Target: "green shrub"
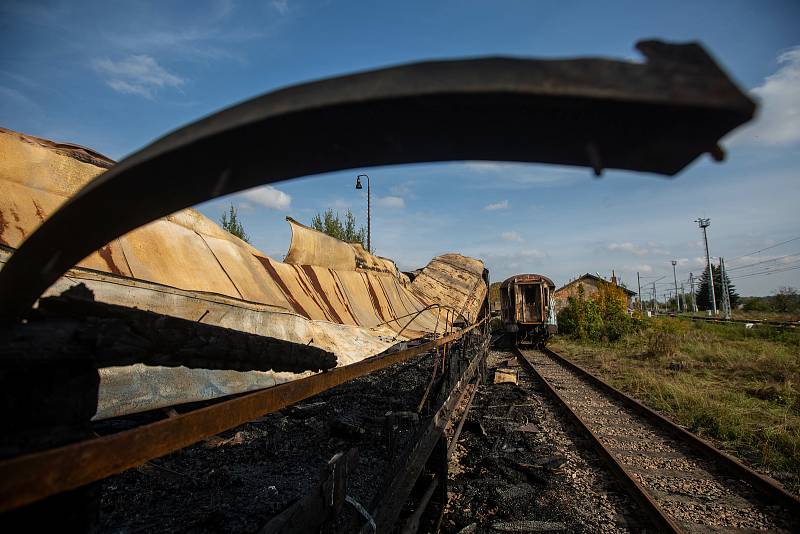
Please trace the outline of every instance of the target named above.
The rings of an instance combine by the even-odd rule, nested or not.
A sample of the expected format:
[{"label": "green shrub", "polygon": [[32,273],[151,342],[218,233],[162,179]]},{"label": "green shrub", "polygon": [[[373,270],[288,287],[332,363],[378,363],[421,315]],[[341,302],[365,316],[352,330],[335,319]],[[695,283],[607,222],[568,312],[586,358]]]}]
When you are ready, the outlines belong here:
[{"label": "green shrub", "polygon": [[578,295],[569,297],[567,307],[559,311],[558,316],[559,331],[576,339],[602,341],[617,341],[627,334],[637,331],[641,326],[640,321],[627,315],[626,296],[619,287],[609,284],[601,284],[599,291],[592,299],[585,298],[584,290],[582,285],[578,285]]}]

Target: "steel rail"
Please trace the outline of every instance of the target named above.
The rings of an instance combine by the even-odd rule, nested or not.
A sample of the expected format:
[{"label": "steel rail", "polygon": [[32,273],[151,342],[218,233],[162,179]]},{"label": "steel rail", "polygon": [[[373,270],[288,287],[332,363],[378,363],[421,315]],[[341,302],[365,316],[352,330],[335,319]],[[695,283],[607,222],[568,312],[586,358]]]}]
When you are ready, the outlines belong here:
[{"label": "steel rail", "polygon": [[417,63],[312,82],[264,94],[181,128],[117,163],[69,199],[26,239],[0,273],[0,321],[17,322],[28,313],[38,297],[71,267],[110,241],[149,222],[201,202],[252,187],[315,174],[382,165],[461,160],[486,160],[553,163],[589,167],[599,174],[607,167],[674,175],[706,152],[719,162],[724,156],[717,143],[727,132],[752,119],[756,106],[730,79],[698,43],[672,44],[645,40],[636,45],[648,61],[641,63],[603,59],[546,60],[495,58]]},{"label": "steel rail", "polygon": [[602,442],[583,420],[561,396],[558,392],[538,371],[535,367],[524,355],[519,348],[515,346],[514,353],[521,367],[534,377],[542,382],[549,394],[557,400],[572,421],[592,443],[594,448],[630,494],[654,524],[661,532],[679,534],[683,532],[681,528],[663,511],[642,486],[605,446]]},{"label": "steel rail", "polygon": [[0,462],[0,512],[8,511],[62,492],[74,489],[143,464],[148,461],[175,451],[322,392],[345,382],[409,359],[459,339],[485,322],[485,318],[470,326],[435,340],[403,350],[366,359],[356,363],[223,401],[216,404],[129,430],[44,451],[16,457]]},{"label": "steel rail", "polygon": [[689,317],[680,315],[674,316],[683,319],[687,318],[693,321],[726,324],[751,324],[759,326],[766,326],[779,329],[796,329],[800,324],[800,322],[783,322],[767,320],[728,319],[711,317]]},{"label": "steel rail", "polygon": [[758,473],[731,456],[715,447],[710,443],[676,424],[672,421],[619,390],[563,356],[548,348],[540,349],[555,360],[572,370],[595,386],[629,406],[652,422],[660,428],[668,430],[677,439],[687,442],[713,462],[720,464],[732,470],[745,481],[762,492],[774,502],[780,502],[783,506],[800,514],[800,498],[789,492],[773,480]]}]

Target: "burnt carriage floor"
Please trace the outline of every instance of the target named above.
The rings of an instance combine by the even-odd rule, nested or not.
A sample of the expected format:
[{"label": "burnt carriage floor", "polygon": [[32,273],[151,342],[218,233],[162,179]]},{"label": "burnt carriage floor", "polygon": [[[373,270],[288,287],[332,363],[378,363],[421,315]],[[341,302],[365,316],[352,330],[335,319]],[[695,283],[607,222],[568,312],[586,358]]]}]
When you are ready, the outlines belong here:
[{"label": "burnt carriage floor", "polygon": [[520,370],[518,384],[492,383],[493,371],[499,366],[517,368],[513,353],[490,351],[487,363],[487,383],[480,386],[450,464],[450,497],[442,528],[446,533],[554,531],[583,532],[620,532],[652,530],[624,489],[620,487],[591,447],[571,425],[544,391],[540,383]]},{"label": "burnt carriage floor", "polygon": [[[346,383],[281,411],[270,414],[218,436],[105,480],[101,484],[99,530],[103,532],[257,532],[279,513],[320,486],[323,470],[335,454],[357,448],[356,460],[347,477],[347,495],[369,511],[382,491],[395,475],[392,462],[408,453],[435,407],[440,404],[452,386],[443,379],[438,392],[435,385],[428,396],[432,408],[424,408],[417,416],[417,408],[431,380],[435,355],[430,353]],[[471,335],[466,354],[458,350],[460,342],[450,346],[447,357],[451,376],[461,374],[467,362],[486,349],[487,340]],[[351,504],[347,503],[336,520],[325,524],[322,532],[355,532],[368,522]],[[169,416],[163,412],[134,418],[112,420],[97,424],[97,433],[106,433],[141,423],[143,418]]]}]

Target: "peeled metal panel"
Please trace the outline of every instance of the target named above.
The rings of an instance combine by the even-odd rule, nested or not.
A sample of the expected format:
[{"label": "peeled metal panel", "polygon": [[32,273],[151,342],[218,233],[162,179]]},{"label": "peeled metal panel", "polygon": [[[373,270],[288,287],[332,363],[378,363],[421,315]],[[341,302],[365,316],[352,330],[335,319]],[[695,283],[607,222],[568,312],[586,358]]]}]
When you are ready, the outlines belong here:
[{"label": "peeled metal panel", "polygon": [[292,233],[292,237],[289,250],[284,260],[288,264],[311,265],[326,267],[339,270],[354,270],[356,267],[355,252],[349,244],[307,227],[288,217],[287,217]]},{"label": "peeled metal panel", "polygon": [[184,289],[212,292],[242,298],[239,292],[228,277],[206,243],[193,231],[162,219],[153,222],[126,235],[121,238],[122,248],[134,277]]},{"label": "peeled metal panel", "polygon": [[285,294],[294,309],[294,311],[310,319],[331,321],[330,317],[317,301],[308,281],[302,279],[300,274],[294,265],[287,264],[270,259],[258,258],[268,275],[272,277]]},{"label": "peeled metal panel", "polygon": [[294,311],[291,305],[278,285],[271,277],[266,276],[262,265],[249,251],[229,240],[204,235],[200,235],[238,289],[243,299],[254,302],[267,303],[283,307],[288,310]]},{"label": "peeled metal panel", "polygon": [[439,302],[447,305],[470,320],[475,320],[487,291],[482,279],[483,262],[457,254],[446,254],[434,258],[420,273],[411,284],[410,288],[418,295],[431,302]]},{"label": "peeled metal panel", "polygon": [[371,298],[364,280],[364,273],[353,271],[336,271],[336,275],[340,283],[340,286],[348,300],[350,311],[360,326],[369,328],[377,325],[383,321],[378,316],[374,309]]},{"label": "peeled metal panel", "polygon": [[[34,137],[0,128],[0,182],[10,182],[58,195],[64,198],[70,196],[100,174],[104,172],[106,168],[87,163],[46,146],[42,142],[51,143]],[[2,183],[4,190],[6,184]]]},{"label": "peeled metal panel", "polygon": [[[67,198],[49,192],[36,189],[0,177],[0,187],[3,191],[0,195],[0,244],[16,248],[43,222],[45,218],[64,202]],[[3,157],[0,157],[0,169],[4,168]]]},{"label": "peeled metal panel", "polygon": [[351,312],[350,304],[340,287],[333,270],[327,268],[308,265],[304,265],[299,267],[301,268],[306,278],[311,284],[313,288],[320,296],[325,306],[332,314],[335,322],[342,324],[357,325],[357,321]]},{"label": "peeled metal panel", "polygon": [[83,260],[77,265],[92,269],[109,272],[119,276],[129,277],[133,276],[132,272],[123,251],[120,239],[117,239],[100,248],[100,249]]}]

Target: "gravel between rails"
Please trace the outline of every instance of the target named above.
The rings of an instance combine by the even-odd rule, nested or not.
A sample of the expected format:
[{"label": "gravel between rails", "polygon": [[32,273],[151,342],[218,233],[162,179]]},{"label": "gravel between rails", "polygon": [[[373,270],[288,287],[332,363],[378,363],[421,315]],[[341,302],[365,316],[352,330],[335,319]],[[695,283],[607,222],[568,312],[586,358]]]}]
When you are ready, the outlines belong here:
[{"label": "gravel between rails", "polygon": [[689,446],[628,408],[624,403],[607,395],[545,353],[530,350],[522,353],[559,393],[565,401],[646,490],[662,509],[676,521],[687,532],[723,532],[740,531],[797,532],[800,526],[787,510],[763,500],[748,484],[726,470],[715,465]]},{"label": "gravel between rails", "polygon": [[[559,407],[545,392],[541,383],[520,370],[518,384],[493,384],[494,369],[515,358],[512,353],[491,350],[487,362],[487,383],[480,386],[450,464],[450,499],[442,525],[442,533],[519,531],[598,532],[618,533],[652,531],[638,508],[588,443],[570,423]],[[520,466],[529,466],[528,475]]]}]

